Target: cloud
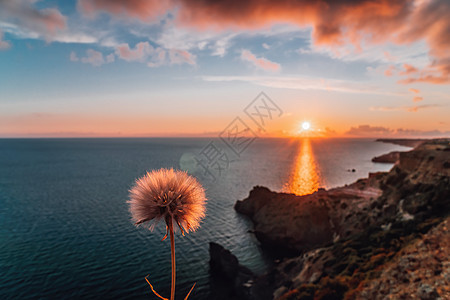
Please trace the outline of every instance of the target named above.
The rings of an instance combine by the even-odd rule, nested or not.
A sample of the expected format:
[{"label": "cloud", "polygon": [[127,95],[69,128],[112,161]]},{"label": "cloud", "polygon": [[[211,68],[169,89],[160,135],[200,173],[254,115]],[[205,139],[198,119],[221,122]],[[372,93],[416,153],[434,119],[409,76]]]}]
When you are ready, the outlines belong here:
[{"label": "cloud", "polygon": [[0,29],[0,50],[5,50],[10,48],[11,46],[9,42],[8,41],[4,41],[3,38],[3,33]]},{"label": "cloud", "polygon": [[233,45],[235,38],[241,38],[248,39],[257,36],[280,38],[281,35],[286,35],[290,34],[298,37],[307,38],[306,31],[302,30],[295,26],[286,24],[275,26],[269,29],[264,29],[256,31],[252,31],[242,32],[229,30],[217,31],[210,29],[199,31],[192,27],[180,26],[180,24],[176,24],[171,20],[164,20],[165,22],[159,35],[156,39],[150,35],[138,30],[132,30],[133,34],[139,37],[145,37],[159,45],[165,49],[176,49],[189,51],[194,50],[199,50],[204,51],[209,50],[212,56],[224,57]]},{"label": "cloud", "polygon": [[420,130],[399,128],[397,129],[392,129],[387,127],[381,126],[360,125],[356,127],[352,127],[344,134],[348,135],[362,137],[394,136],[401,137],[446,137],[450,136],[450,131],[430,130],[426,131]]},{"label": "cloud", "polygon": [[86,63],[88,63],[94,66],[100,66],[104,64],[105,62],[104,58],[102,53],[91,49],[86,50],[87,56],[81,58],[81,62]]},{"label": "cloud", "polygon": [[353,45],[355,52],[363,53],[362,46],[369,43],[376,44],[389,42],[399,45],[408,45],[418,41],[425,40],[429,48],[429,55],[433,58],[433,62],[417,76],[413,76],[413,69],[409,69],[401,83],[424,82],[441,84],[450,82],[450,39],[446,38],[450,35],[450,2],[446,0],[418,1],[353,1],[298,1],[290,0],[256,1],[181,1],[182,8],[178,17],[181,23],[202,28],[207,28],[214,25],[220,28],[234,27],[243,28],[259,28],[281,22],[295,23],[301,27],[311,26],[314,45],[322,45],[334,48],[349,44]]},{"label": "cloud", "polygon": [[196,65],[196,56],[185,50],[175,49],[169,49],[165,50],[159,47],[156,48],[150,45],[149,42],[138,42],[133,49],[126,43],[118,45],[116,48],[116,53],[118,57],[124,60],[129,61],[135,61],[145,63],[150,67],[157,67],[166,64],[185,64]]},{"label": "cloud", "polygon": [[430,137],[449,137],[450,135],[450,131],[443,131],[435,129],[436,130],[426,130],[428,131],[420,130],[408,129],[398,128],[395,132],[396,135],[401,136],[409,136]]},{"label": "cloud", "polygon": [[[404,106],[394,106],[386,107],[388,106],[370,107],[371,112],[372,111],[383,111],[387,112],[392,111],[400,111],[413,112],[417,112],[420,110],[426,109],[439,107],[441,105],[433,104],[428,104],[426,105]],[[414,99],[414,103],[422,100],[415,101]],[[417,98],[422,98],[420,97],[414,97]]]},{"label": "cloud", "polygon": [[106,63],[111,63],[115,61],[115,57],[113,53],[112,53],[106,56]]},{"label": "cloud", "polygon": [[388,135],[394,132],[392,131],[394,130],[384,127],[380,126],[360,125],[357,127],[351,127],[345,134],[349,135],[362,136],[369,136]]},{"label": "cloud", "polygon": [[[190,29],[176,27],[172,22],[169,22],[163,26],[162,31],[156,40],[158,44],[165,48],[174,49],[188,50],[196,48],[204,48],[210,41],[211,35],[208,33],[201,33],[199,34]],[[148,35],[144,37],[150,38]]]},{"label": "cloud", "polygon": [[247,61],[251,63],[256,67],[263,70],[267,71],[276,72],[280,70],[281,66],[277,63],[271,61],[265,58],[261,57],[260,58],[256,57],[253,53],[248,50],[243,49],[245,50],[242,50],[240,58],[244,61]]},{"label": "cloud", "polygon": [[430,105],[421,105],[408,107],[405,109],[409,112],[416,112],[420,110],[425,109],[438,107],[441,105],[428,104]]},{"label": "cloud", "polygon": [[[354,62],[361,61],[378,64],[383,63],[386,65],[394,65],[395,69],[392,71],[396,71],[401,68],[403,64],[413,64],[418,68],[425,68],[430,62],[428,55],[429,47],[423,40],[419,40],[406,46],[402,44],[398,44],[387,41],[382,43],[373,43],[366,41],[362,41],[361,51],[355,51],[354,45],[350,43],[344,43],[341,45],[322,45],[310,44],[310,53],[326,55],[334,59],[337,59],[346,62]],[[390,55],[385,55],[387,51]]]},{"label": "cloud", "polygon": [[418,69],[413,66],[408,64],[405,64],[403,65],[404,71],[399,72],[400,75],[408,75],[413,74],[418,72]]},{"label": "cloud", "polygon": [[110,54],[106,56],[106,60],[101,52],[92,49],[88,49],[86,52],[86,56],[84,57],[79,58],[77,54],[73,51],[70,54],[70,58],[69,56],[70,61],[75,62],[81,61],[83,63],[92,64],[90,65],[95,66],[97,67],[102,65],[106,63],[111,63],[115,61],[115,58],[113,53]]},{"label": "cloud", "polygon": [[164,64],[166,59],[166,51],[160,48],[157,48],[154,55],[152,60],[148,62],[147,61],[147,66],[150,67],[156,67],[160,66]]},{"label": "cloud", "polygon": [[264,49],[269,50],[270,49],[270,45],[266,44],[268,43],[263,43],[262,46]]},{"label": "cloud", "polygon": [[142,62],[146,60],[148,56],[152,54],[154,52],[154,48],[147,42],[141,42],[136,44],[134,49],[130,49],[129,45],[125,43],[121,44],[116,47],[116,53],[118,56],[120,58],[127,61],[138,61]]},{"label": "cloud", "polygon": [[58,9],[54,8],[37,9],[34,5],[36,1],[26,0],[16,0],[14,1],[0,1],[0,18],[3,22],[7,22],[11,23],[13,27],[15,26],[19,27],[22,31],[25,30],[36,36],[42,37],[48,41],[52,41],[55,35],[66,29],[66,17],[62,15]]},{"label": "cloud", "polygon": [[427,69],[421,72],[419,76],[415,77],[411,77],[397,81],[401,84],[421,83],[442,84],[446,84],[450,83],[450,63],[447,65],[436,65],[432,68]]},{"label": "cloud", "polygon": [[102,12],[121,17],[127,17],[134,20],[136,18],[143,22],[153,22],[160,16],[166,13],[171,6],[172,1],[162,0],[78,0],[78,7],[80,11],[89,16],[93,17],[97,14]]},{"label": "cloud", "polygon": [[424,98],[418,95],[420,92],[420,90],[412,88],[411,88],[408,90],[412,92],[417,95],[413,97],[413,102],[419,102],[424,100]]},{"label": "cloud", "polygon": [[170,49],[169,52],[169,56],[170,64],[181,64],[186,63],[191,65],[195,65],[196,63],[196,56],[184,50]]},{"label": "cloud", "polygon": [[[93,35],[86,33],[75,28],[67,28],[63,30],[59,30],[53,34],[40,33],[33,28],[28,29],[28,28],[9,22],[0,21],[0,29],[2,29],[6,32],[18,38],[25,39],[44,39],[48,42],[72,43],[87,44],[91,44],[100,42],[103,46],[104,41]],[[99,32],[94,32],[97,34]]]},{"label": "cloud", "polygon": [[212,49],[212,55],[214,56],[218,56],[222,57],[226,54],[227,50],[231,45],[231,41],[235,36],[235,34],[229,34],[216,40],[214,44],[213,44],[208,48]]},{"label": "cloud", "polygon": [[98,38],[89,34],[84,33],[80,32],[72,32],[64,31],[66,32],[61,32],[57,33],[52,37],[52,41],[56,42],[65,43],[72,43],[87,44],[91,44],[99,42]]},{"label": "cloud", "polygon": [[[95,14],[99,12],[106,12],[116,16],[135,18],[145,22],[153,22],[160,16],[170,13],[176,24],[202,31],[209,30],[224,31],[228,30],[241,31],[267,28],[276,24],[294,24],[301,28],[312,28],[313,45],[324,46],[338,51],[340,47],[351,45],[354,53],[365,56],[363,49],[365,45],[376,45],[384,43],[406,46],[422,41],[426,42],[432,63],[414,73],[406,71],[400,75],[405,77],[399,83],[406,84],[416,82],[424,82],[438,84],[450,84],[450,39],[446,38],[450,35],[450,1],[443,0],[409,1],[411,0],[388,1],[359,0],[361,1],[333,0],[312,1],[304,0],[269,0],[265,1],[255,0],[242,1],[234,0],[218,0],[214,1],[198,0],[166,0],[156,1],[134,0],[130,1],[80,0],[79,5],[82,11],[88,14]],[[380,55],[387,59],[382,50]]]},{"label": "cloud", "polygon": [[80,60],[79,59],[77,55],[73,50],[70,54],[70,61],[76,62]]},{"label": "cloud", "polygon": [[116,48],[116,53],[118,57],[124,60],[129,61],[134,61],[146,63],[150,67],[154,67],[159,66],[163,64],[166,56],[165,50],[159,48],[155,48],[147,42],[138,42],[133,49],[126,43],[118,45]]},{"label": "cloud", "polygon": [[403,67],[404,71],[401,71],[397,73],[400,75],[409,75],[414,74],[418,72],[419,72],[419,70],[413,66],[408,64],[403,64]]},{"label": "cloud", "polygon": [[398,58],[390,53],[389,51],[384,51],[383,54],[386,59],[391,62],[394,62],[398,60]]},{"label": "cloud", "polygon": [[389,77],[393,75],[393,73],[396,69],[394,65],[390,65],[385,71],[384,74]]},{"label": "cloud", "polygon": [[[232,44],[232,39],[238,35],[236,33],[222,32],[221,33],[209,31],[199,32],[193,29],[176,26],[173,22],[167,22],[163,27],[161,33],[155,41],[158,44],[162,47],[168,49],[176,49],[188,51],[194,49],[202,50],[207,49],[211,51],[211,55],[223,57],[231,46]],[[152,39],[152,37],[144,36]]]},{"label": "cloud", "polygon": [[274,76],[203,76],[202,79],[206,81],[219,82],[239,81],[246,82],[266,87],[287,89],[304,90],[314,90],[333,91],[347,93],[384,95],[395,96],[404,96],[404,93],[391,92],[374,86],[363,83],[341,80],[306,77],[302,77],[298,76],[294,77]]}]

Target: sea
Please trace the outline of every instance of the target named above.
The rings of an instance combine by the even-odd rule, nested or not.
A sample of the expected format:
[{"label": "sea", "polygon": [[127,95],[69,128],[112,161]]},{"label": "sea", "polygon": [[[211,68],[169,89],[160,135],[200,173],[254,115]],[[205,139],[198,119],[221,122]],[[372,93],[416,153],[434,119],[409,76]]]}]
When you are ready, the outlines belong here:
[{"label": "sea", "polygon": [[198,230],[183,237],[177,233],[175,238],[177,267],[176,298],[183,299],[192,285],[196,285],[189,299],[210,299],[214,281],[209,272],[209,242],[219,243],[236,255],[240,262],[258,274],[264,273],[271,265],[273,259],[263,252],[253,234],[249,231],[252,227],[251,221],[233,210],[236,201],[246,198],[253,187],[258,185],[265,186],[274,191],[307,194],[321,188],[327,189],[352,183],[359,178],[367,177],[369,172],[388,171],[393,165],[372,163],[372,157],[396,150],[405,151],[411,148],[378,142],[373,139],[290,139],[261,138],[236,144],[217,138],[57,138],[51,139],[0,139],[0,299],[156,299],[145,280],[146,275],[159,294],[169,298],[171,272],[169,239],[161,242],[165,229],[164,224],[158,224],[153,231],[133,226],[128,208],[128,192],[137,178],[149,171],[161,168],[185,169],[198,178],[205,189],[208,200],[206,216]]}]

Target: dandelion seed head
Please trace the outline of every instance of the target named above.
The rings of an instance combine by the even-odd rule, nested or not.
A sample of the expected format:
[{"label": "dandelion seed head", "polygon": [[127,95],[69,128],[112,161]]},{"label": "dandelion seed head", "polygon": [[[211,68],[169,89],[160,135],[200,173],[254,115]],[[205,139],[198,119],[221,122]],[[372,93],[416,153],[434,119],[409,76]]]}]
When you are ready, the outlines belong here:
[{"label": "dandelion seed head", "polygon": [[152,230],[157,223],[162,219],[167,223],[171,222],[178,225],[182,233],[196,230],[200,225],[200,221],[205,215],[205,208],[206,198],[204,189],[196,179],[185,172],[171,169],[160,169],[149,172],[141,178],[137,179],[134,186],[130,189],[129,200],[129,208],[132,218],[136,225],[143,225]]}]

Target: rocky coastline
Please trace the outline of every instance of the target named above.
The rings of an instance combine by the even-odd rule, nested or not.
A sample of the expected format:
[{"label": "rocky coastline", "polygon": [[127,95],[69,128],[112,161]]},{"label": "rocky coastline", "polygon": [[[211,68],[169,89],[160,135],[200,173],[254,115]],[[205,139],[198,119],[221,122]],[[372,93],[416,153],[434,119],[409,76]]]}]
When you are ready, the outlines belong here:
[{"label": "rocky coastline", "polygon": [[389,153],[374,157],[373,159],[372,157],[372,162],[381,163],[395,163],[399,160],[401,151],[394,151]]},{"label": "rocky coastline", "polygon": [[416,147],[425,142],[430,141],[427,139],[411,139],[399,138],[385,138],[383,139],[378,139],[375,141],[379,142],[388,143],[409,147]]},{"label": "rocky coastline", "polygon": [[450,234],[448,229],[450,201],[450,139],[437,139],[419,143],[412,151],[398,153],[398,162],[389,172],[375,173],[346,186],[327,190],[321,189],[313,194],[302,196],[274,192],[264,187],[255,187],[246,199],[236,202],[235,210],[249,217],[254,225],[254,233],[263,248],[270,252],[279,262],[264,275],[259,277],[247,272],[245,279],[234,283],[235,290],[233,294],[236,299],[385,299],[389,294],[396,299],[450,299]]}]

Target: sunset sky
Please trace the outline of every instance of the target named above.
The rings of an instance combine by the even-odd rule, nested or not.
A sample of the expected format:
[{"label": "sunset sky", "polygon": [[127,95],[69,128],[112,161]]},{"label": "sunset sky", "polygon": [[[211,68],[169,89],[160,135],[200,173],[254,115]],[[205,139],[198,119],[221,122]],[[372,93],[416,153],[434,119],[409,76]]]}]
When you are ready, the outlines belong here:
[{"label": "sunset sky", "polygon": [[277,136],[292,136],[300,133],[303,121],[311,122],[310,134],[324,136],[450,136],[450,0],[386,1],[317,1],[297,0],[266,1],[148,0],[88,0],[70,1],[0,0],[0,137],[183,136],[215,136],[237,116],[243,116],[245,107],[262,91],[282,109],[282,116],[274,120],[262,135]]}]

